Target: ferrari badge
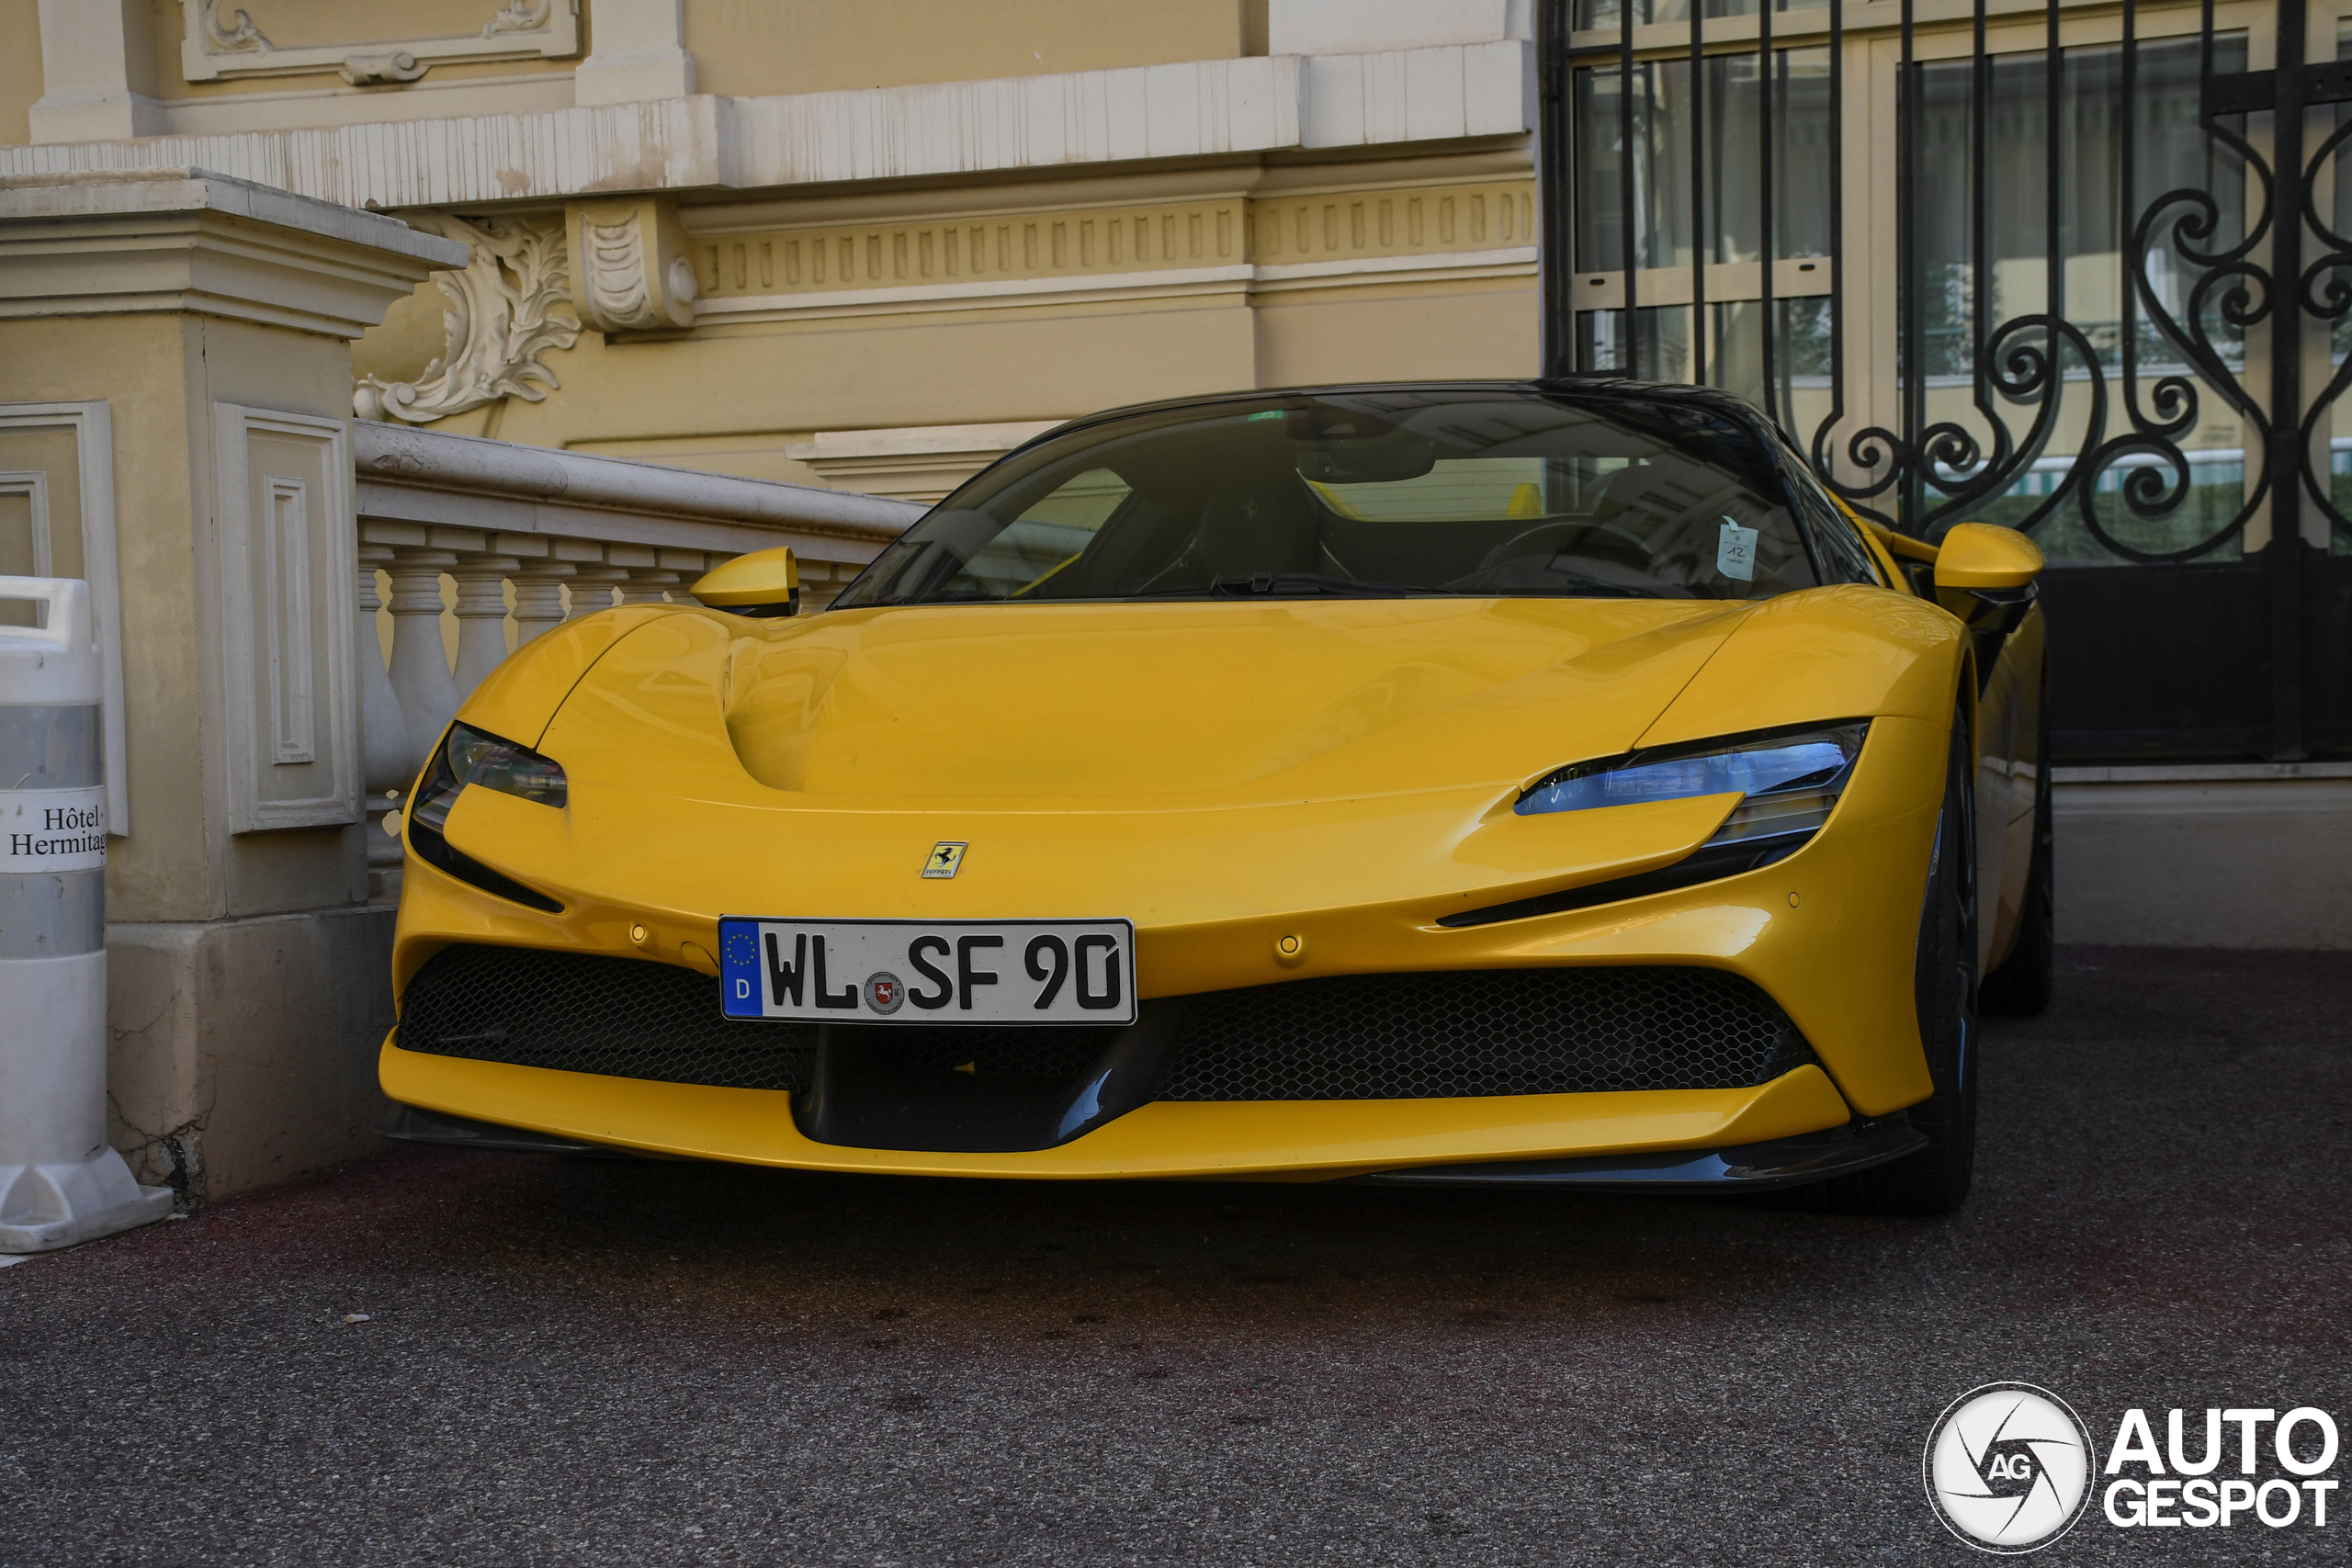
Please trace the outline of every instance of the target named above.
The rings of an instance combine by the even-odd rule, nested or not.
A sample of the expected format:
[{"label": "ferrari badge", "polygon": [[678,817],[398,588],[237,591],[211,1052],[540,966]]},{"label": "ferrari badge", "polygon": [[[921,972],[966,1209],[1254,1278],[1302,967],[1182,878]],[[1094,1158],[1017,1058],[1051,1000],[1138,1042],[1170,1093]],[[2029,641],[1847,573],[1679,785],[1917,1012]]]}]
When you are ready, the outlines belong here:
[{"label": "ferrari badge", "polygon": [[964,841],[944,841],[936,844],[925,862],[921,875],[925,878],[952,878],[956,874],[967,846]]}]

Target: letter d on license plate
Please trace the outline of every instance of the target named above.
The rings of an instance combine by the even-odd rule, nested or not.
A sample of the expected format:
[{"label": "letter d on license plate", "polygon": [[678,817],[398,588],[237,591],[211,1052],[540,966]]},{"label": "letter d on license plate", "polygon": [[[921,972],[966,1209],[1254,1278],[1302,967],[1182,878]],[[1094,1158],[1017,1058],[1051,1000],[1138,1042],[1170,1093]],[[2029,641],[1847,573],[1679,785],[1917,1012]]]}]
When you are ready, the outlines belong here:
[{"label": "letter d on license plate", "polygon": [[1136,1018],[1133,927],[1125,919],[1001,921],[842,920],[820,921],[726,918],[719,922],[724,1011],[730,1018],[871,1024],[1127,1024]]}]

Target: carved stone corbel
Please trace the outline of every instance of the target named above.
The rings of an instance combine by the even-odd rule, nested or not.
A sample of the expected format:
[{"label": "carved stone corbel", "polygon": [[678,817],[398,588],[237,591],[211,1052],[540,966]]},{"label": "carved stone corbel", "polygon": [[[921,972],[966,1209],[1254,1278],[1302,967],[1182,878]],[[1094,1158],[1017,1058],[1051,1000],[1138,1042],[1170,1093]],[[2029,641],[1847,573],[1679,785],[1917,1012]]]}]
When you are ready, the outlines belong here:
[{"label": "carved stone corbel", "polygon": [[575,301],[582,322],[604,333],[673,330],[692,325],[698,289],[684,231],[670,203],[646,200],[574,204],[567,212],[576,280]]},{"label": "carved stone corbel", "polygon": [[524,218],[469,220],[443,214],[408,217],[411,226],[468,243],[472,257],[464,271],[435,273],[435,280],[448,302],[444,313],[447,346],[414,382],[392,382],[372,375],[357,382],[353,403],[358,417],[423,423],[458,413],[511,396],[537,402],[560,383],[539,355],[575,344],[580,327],[566,310],[565,231],[555,224]]},{"label": "carved stone corbel", "polygon": [[418,62],[413,53],[404,51],[347,55],[341,71],[344,80],[354,85],[375,85],[410,83],[422,78],[430,67]]}]

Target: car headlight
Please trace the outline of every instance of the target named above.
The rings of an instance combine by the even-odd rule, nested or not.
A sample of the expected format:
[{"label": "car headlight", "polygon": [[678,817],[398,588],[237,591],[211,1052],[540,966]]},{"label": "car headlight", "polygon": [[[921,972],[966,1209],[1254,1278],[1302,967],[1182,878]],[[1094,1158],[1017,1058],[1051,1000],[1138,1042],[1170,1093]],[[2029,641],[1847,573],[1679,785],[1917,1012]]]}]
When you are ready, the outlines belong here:
[{"label": "car headlight", "polygon": [[1514,807],[1522,816],[1736,793],[1745,797],[1711,838],[1678,862],[1651,870],[1504,903],[1440,915],[1436,924],[1449,928],[1470,927],[1586,908],[1684,888],[1766,867],[1795,852],[1825,825],[1848,783],[1868,731],[1868,720],[1857,720],[1799,730],[1786,729],[1649,750],[1566,767],[1526,790]]},{"label": "car headlight", "polygon": [[560,808],[567,803],[566,776],[559,764],[523,747],[460,724],[451,727],[417,795],[411,820],[437,833],[443,831],[448,812],[463,787],[476,785]]},{"label": "car headlight", "polygon": [[447,818],[462,790],[472,784],[558,808],[565,807],[568,798],[566,774],[560,764],[522,746],[460,724],[453,724],[422,781],[408,813],[410,847],[422,859],[478,887],[536,908],[557,911],[560,903],[474,860],[448,844],[445,836]]},{"label": "car headlight", "polygon": [[1653,750],[1566,768],[1527,790],[1513,808],[1524,816],[1736,793],[1747,796],[1708,843],[1808,837],[1825,822],[1845,786],[1867,733],[1868,721],[1855,721],[1796,733],[1783,732]]}]

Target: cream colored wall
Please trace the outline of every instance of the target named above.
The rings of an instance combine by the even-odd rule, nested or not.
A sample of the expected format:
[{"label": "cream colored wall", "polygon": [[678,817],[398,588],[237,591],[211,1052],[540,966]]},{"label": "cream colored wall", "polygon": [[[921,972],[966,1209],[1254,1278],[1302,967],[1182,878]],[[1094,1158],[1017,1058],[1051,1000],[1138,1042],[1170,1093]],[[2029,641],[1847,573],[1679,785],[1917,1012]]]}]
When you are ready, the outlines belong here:
[{"label": "cream colored wall", "polygon": [[1261,302],[1257,311],[1258,359],[1263,386],[1311,385],[1336,381],[1531,378],[1540,370],[1539,292],[1529,282],[1492,280],[1406,289],[1305,291]]},{"label": "cream colored wall", "polygon": [[1537,294],[1532,277],[1287,293],[1250,300],[1238,283],[1217,294],[1164,299],[1017,309],[939,310],[876,317],[775,322],[617,343],[586,333],[573,350],[548,356],[564,384],[540,403],[516,401],[440,423],[437,428],[800,483],[827,482],[786,450],[820,431],[1052,421],[1122,404],[1232,389],[1353,379],[1518,378],[1537,373]]},{"label": "cream colored wall", "polygon": [[[1099,0],[685,0],[686,47],[695,59],[698,89],[709,93],[754,96],[1028,75],[1087,69],[1223,58],[1264,51],[1265,0],[1161,0],[1152,5],[1106,5]],[[417,0],[390,13],[374,0],[247,0],[242,8],[281,48],[324,43],[395,41],[402,37],[478,32],[498,0]],[[133,83],[134,90],[177,102],[326,89],[348,94],[398,92],[394,87],[352,88],[334,72],[189,84],[178,68],[185,26],[180,0],[149,0],[150,81]],[[577,57],[435,65],[425,80],[436,84],[570,72],[593,46],[594,0],[582,6],[582,46]],[[40,96],[38,49],[28,51],[31,81],[27,104]],[[0,72],[0,115],[15,84]],[[29,17],[38,0],[6,0]],[[28,140],[20,125],[8,140]]]},{"label": "cream colored wall", "polygon": [[42,70],[37,0],[0,0],[0,145],[23,145],[30,142],[28,109],[43,93]]},{"label": "cream colored wall", "polygon": [[[508,402],[496,432],[500,438],[542,445],[756,435],[774,452],[816,430],[1057,419],[1102,406],[1254,385],[1254,328],[1238,288],[1224,299],[1151,301],[1129,306],[931,312],[869,321],[794,322],[697,333],[683,340],[613,344],[590,333],[569,354],[550,356],[565,385],[541,403]],[[772,477],[809,480],[813,474],[771,470]]]},{"label": "cream colored wall", "polygon": [[192,920],[318,907],[364,898],[365,867],[356,827],[227,836],[207,821],[205,776],[218,765],[218,694],[209,689],[203,653],[211,582],[212,401],[228,400],[301,412],[334,414],[348,407],[349,379],[339,343],[280,329],[203,318],[153,313],[0,321],[0,364],[6,365],[8,401],[108,400],[113,426],[119,571],[121,585],[128,739],[128,766],[133,833],[109,849],[108,914],[112,920]]},{"label": "cream colored wall", "polygon": [[[684,208],[684,254],[698,275],[696,322],[684,333],[581,334],[575,347],[542,356],[561,385],[538,402],[512,399],[440,422],[436,428],[803,483],[827,480],[787,451],[819,433],[1054,421],[1112,406],[1204,392],[1332,380],[1529,376],[1538,368],[1538,311],[1532,231],[1535,191],[1521,153],[1501,152],[1340,164],[1161,170],[1021,184],[889,191],[772,192]],[[396,364],[412,377],[437,349],[440,295],[425,288],[359,344],[356,361],[380,375]]]},{"label": "cream colored wall", "polygon": [[701,92],[756,96],[1032,75],[1090,69],[1235,57],[1254,39],[1262,53],[1264,0],[1154,0],[1148,4],[1075,0],[778,0],[751,5],[742,0],[685,0],[686,46],[695,57]]},{"label": "cream colored wall", "polygon": [[429,279],[409,297],[394,303],[383,321],[353,344],[352,360],[354,377],[378,376],[389,381],[414,381],[422,376],[430,362],[443,354],[447,342],[445,317],[450,303],[439,286]]}]

